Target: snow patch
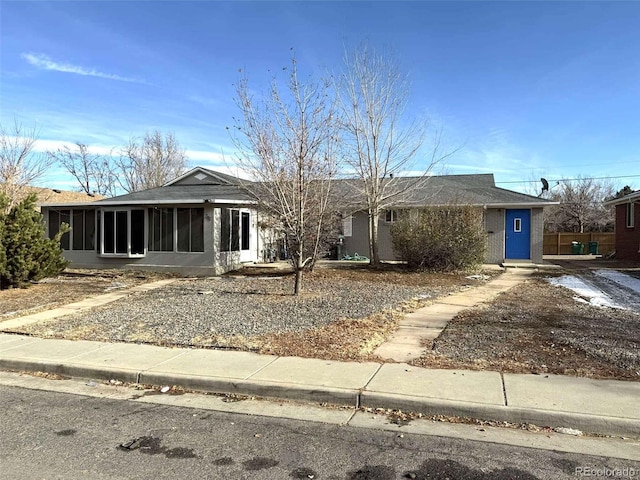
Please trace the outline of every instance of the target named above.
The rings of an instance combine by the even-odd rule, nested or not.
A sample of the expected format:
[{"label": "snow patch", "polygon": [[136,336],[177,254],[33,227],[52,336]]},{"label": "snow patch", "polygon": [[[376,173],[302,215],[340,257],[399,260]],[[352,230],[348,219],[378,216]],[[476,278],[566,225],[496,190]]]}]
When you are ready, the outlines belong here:
[{"label": "snow patch", "polygon": [[588,299],[588,302],[592,305],[600,307],[619,308],[623,308],[612,301],[610,297],[599,289],[589,284],[581,279],[571,275],[564,275],[560,277],[548,278],[549,283],[556,286],[561,286],[569,289],[573,291],[583,298]]},{"label": "snow patch", "polygon": [[640,279],[635,278],[631,276],[618,271],[612,270],[596,270],[593,274],[603,277],[616,283],[632,290],[640,294]]}]

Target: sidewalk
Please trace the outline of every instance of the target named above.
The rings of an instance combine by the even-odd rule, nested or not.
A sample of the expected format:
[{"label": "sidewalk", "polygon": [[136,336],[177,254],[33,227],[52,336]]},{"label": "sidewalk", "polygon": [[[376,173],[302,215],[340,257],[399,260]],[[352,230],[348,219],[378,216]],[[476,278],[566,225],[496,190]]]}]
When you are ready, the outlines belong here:
[{"label": "sidewalk", "polygon": [[[613,434],[640,439],[640,382],[611,381],[550,375],[501,374],[496,372],[425,369],[402,363],[362,363],[261,355],[246,352],[162,347],[146,345],[48,339],[0,333],[0,370],[41,371],[88,379],[115,379],[127,382],[161,385],[179,385],[187,389],[297,400],[309,402],[400,410],[556,427],[569,427],[587,432]],[[406,316],[392,339],[380,346],[376,354],[403,363],[418,355],[424,348],[420,342],[437,336],[449,320],[460,311],[492,298],[525,280],[531,271],[527,269],[511,270],[482,286],[439,299],[433,304]],[[174,280],[164,280],[121,291],[112,292],[52,310],[3,321],[1,326],[8,328],[58,317],[120,299],[134,291],[157,288]]]},{"label": "sidewalk", "polygon": [[143,345],[45,339],[0,333],[0,369],[25,371],[42,371],[89,379],[116,379],[129,382],[163,385],[179,385],[188,389],[300,400],[309,402],[391,409],[522,423],[575,428],[587,432],[604,433],[640,438],[640,382],[607,381],[549,375],[526,375],[489,372],[423,369],[399,363],[389,364],[342,362],[262,355],[244,352],[172,348]]}]

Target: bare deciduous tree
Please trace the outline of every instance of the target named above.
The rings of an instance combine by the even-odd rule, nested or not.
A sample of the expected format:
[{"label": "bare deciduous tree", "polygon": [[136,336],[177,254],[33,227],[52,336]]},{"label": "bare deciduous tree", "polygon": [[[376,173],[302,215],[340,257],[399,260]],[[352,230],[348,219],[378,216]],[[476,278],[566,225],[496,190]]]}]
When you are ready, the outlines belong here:
[{"label": "bare deciduous tree", "polygon": [[35,151],[35,147],[37,139],[37,132],[35,128],[28,130],[15,120],[12,130],[0,125],[0,192],[5,194],[9,203],[5,206],[5,212],[9,210],[25,197],[27,188],[46,173],[52,162],[46,154]]},{"label": "bare deciduous tree", "polygon": [[251,174],[253,183],[247,183],[246,187],[258,200],[261,210],[278,221],[284,234],[295,275],[294,295],[299,295],[302,289],[303,270],[315,260],[319,250],[326,224],[331,214],[331,180],[335,177],[337,169],[337,159],[338,132],[333,98],[330,94],[330,82],[325,80],[301,82],[298,77],[295,55],[293,56],[288,81],[285,88],[279,86],[277,79],[273,79],[269,93],[264,100],[257,100],[251,96],[246,75],[241,79],[237,87],[237,102],[242,114],[240,118],[235,120],[233,139],[240,152],[236,162],[240,168]]},{"label": "bare deciduous tree", "polygon": [[56,162],[62,165],[78,182],[84,192],[89,195],[96,193],[100,195],[110,196],[115,195],[115,180],[109,161],[109,157],[98,153],[92,153],[88,145],[77,142],[74,147],[65,146],[54,151],[48,151],[47,154]]},{"label": "bare deciduous tree", "polygon": [[548,195],[549,199],[560,202],[560,204],[545,208],[545,230],[552,232],[573,232],[582,233],[586,231],[606,231],[612,229],[614,221],[612,208],[605,206],[603,202],[614,195],[615,191],[614,187],[608,181],[599,181],[591,178],[581,177],[575,180],[560,181],[550,189]]},{"label": "bare deciduous tree", "polygon": [[403,122],[405,112],[409,99],[410,87],[407,77],[402,74],[396,60],[376,53],[365,44],[350,54],[345,54],[345,70],[339,86],[341,111],[344,118],[343,128],[348,153],[346,161],[358,177],[358,182],[353,182],[353,187],[357,189],[366,206],[369,220],[369,252],[372,265],[379,265],[378,230],[379,218],[385,209],[397,204],[399,197],[409,195],[412,190],[421,186],[427,181],[430,170],[454,152],[443,154],[441,150],[441,134],[436,130],[432,151],[419,175],[410,181],[398,181],[399,176],[413,167],[418,153],[422,146],[429,126],[427,121],[416,120]]},{"label": "bare deciduous tree", "polygon": [[114,167],[112,171],[120,187],[129,193],[161,186],[184,173],[186,169],[187,158],[184,150],[179,144],[172,133],[164,134],[158,131],[146,133],[142,139],[132,137],[127,146],[123,148],[120,156],[113,161]]}]

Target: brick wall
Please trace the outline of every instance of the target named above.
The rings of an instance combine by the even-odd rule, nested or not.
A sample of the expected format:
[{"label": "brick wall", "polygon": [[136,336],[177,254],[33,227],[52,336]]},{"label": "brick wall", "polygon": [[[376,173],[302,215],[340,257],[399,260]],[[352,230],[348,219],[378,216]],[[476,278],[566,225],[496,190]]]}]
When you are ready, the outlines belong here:
[{"label": "brick wall", "polygon": [[626,225],[626,212],[627,204],[621,204],[616,206],[616,258],[628,260],[640,260],[640,202],[636,202],[634,209],[634,227],[628,228]]}]

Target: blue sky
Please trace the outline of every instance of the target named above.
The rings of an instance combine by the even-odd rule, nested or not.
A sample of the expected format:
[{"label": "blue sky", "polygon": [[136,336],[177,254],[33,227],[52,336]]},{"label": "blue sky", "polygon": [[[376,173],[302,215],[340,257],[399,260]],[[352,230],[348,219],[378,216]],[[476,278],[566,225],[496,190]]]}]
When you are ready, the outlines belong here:
[{"label": "blue sky", "polygon": [[[38,128],[42,148],[75,141],[106,150],[153,129],[174,133],[189,155],[191,166],[220,167],[234,150],[226,128],[238,112],[233,100],[239,67],[245,71],[254,90],[265,91],[271,75],[290,63],[290,49],[294,47],[302,75],[319,75],[340,70],[345,47],[350,49],[367,40],[374,48],[392,50],[413,84],[408,118],[425,115],[442,128],[448,147],[463,147],[439,169],[445,173],[493,173],[502,187],[523,190],[542,175],[550,180],[579,177],[629,177],[613,180],[617,186],[640,186],[640,2],[300,2],[132,1],[36,2],[3,0],[0,4],[0,122],[7,127],[16,119],[26,126]],[[75,188],[71,177],[53,170],[44,184],[60,188]]]}]

